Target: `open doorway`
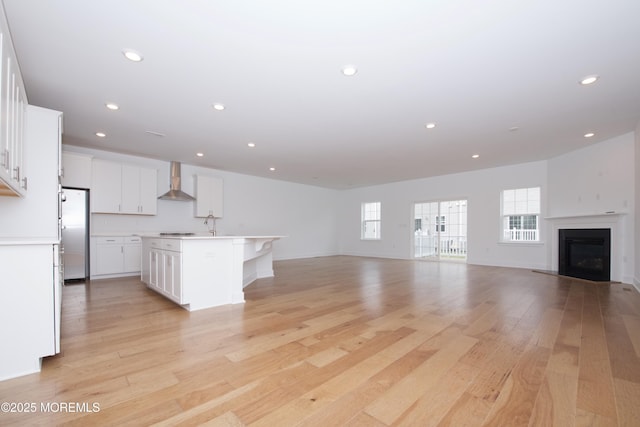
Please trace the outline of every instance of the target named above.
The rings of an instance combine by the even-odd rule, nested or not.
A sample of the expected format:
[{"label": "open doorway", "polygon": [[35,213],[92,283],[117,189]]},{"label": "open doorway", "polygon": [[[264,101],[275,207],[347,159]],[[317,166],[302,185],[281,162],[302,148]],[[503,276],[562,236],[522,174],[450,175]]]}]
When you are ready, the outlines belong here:
[{"label": "open doorway", "polygon": [[420,202],[414,204],[414,258],[466,261],[467,255],[467,200],[450,200],[446,201]]}]

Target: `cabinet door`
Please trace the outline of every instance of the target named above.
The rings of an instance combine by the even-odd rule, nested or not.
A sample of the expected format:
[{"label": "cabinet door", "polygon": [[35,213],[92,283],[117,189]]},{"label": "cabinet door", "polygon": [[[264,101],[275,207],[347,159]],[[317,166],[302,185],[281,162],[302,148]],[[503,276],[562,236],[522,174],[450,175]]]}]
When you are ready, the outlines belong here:
[{"label": "cabinet door", "polygon": [[180,253],[165,252],[165,275],[164,292],[173,300],[180,303],[182,294],[181,291],[181,260]]},{"label": "cabinet door", "polygon": [[122,203],[121,213],[130,214],[140,214],[155,215],[157,212],[157,171],[154,169],[142,168],[134,166],[122,165],[122,187],[121,191]]},{"label": "cabinet door", "polygon": [[163,253],[164,265],[164,275],[163,292],[168,295],[172,295],[172,290],[173,264],[173,257],[167,252]]},{"label": "cabinet door", "polygon": [[174,260],[173,264],[174,268],[172,272],[173,273],[172,284],[172,295],[176,302],[182,303],[182,288],[181,283],[182,279],[181,264],[181,254],[174,254]]},{"label": "cabinet door", "polygon": [[92,164],[91,209],[92,213],[120,213],[121,206],[122,168],[120,164],[116,163],[99,160],[93,160]]},{"label": "cabinet door", "polygon": [[150,265],[149,278],[149,284],[155,288],[160,288],[163,286],[160,282],[162,276],[163,266],[162,254],[158,251],[152,249],[149,253],[149,261]]},{"label": "cabinet door", "polygon": [[141,247],[140,243],[126,243],[123,247],[123,255],[124,272],[137,272],[141,270]]},{"label": "cabinet door", "polygon": [[157,215],[157,169],[140,168],[139,181],[139,202],[140,208],[139,213],[149,215]]},{"label": "cabinet door", "polygon": [[27,101],[22,80],[13,51],[8,30],[0,29],[0,56],[2,63],[0,71],[0,96],[1,100],[0,111],[1,116],[0,127],[0,184],[4,183],[8,185],[0,185],[0,195],[24,195],[28,187],[25,176],[24,145],[24,132],[25,112]]},{"label": "cabinet door", "polygon": [[62,185],[66,187],[81,188],[91,188],[91,157],[67,152],[62,152]]},{"label": "cabinet door", "polygon": [[22,245],[20,246],[0,246],[0,269],[4,286],[0,286],[0,333],[2,337],[2,351],[0,351],[0,377],[5,379],[40,370],[40,357],[55,354],[55,311],[53,287],[53,252],[52,245]]},{"label": "cabinet door", "polygon": [[140,168],[126,165],[122,165],[121,169],[122,173],[121,202],[121,213],[130,214],[135,214],[140,213]]},{"label": "cabinet door", "polygon": [[97,262],[96,269],[96,274],[117,274],[123,272],[123,244],[98,244],[96,247],[96,258]]}]

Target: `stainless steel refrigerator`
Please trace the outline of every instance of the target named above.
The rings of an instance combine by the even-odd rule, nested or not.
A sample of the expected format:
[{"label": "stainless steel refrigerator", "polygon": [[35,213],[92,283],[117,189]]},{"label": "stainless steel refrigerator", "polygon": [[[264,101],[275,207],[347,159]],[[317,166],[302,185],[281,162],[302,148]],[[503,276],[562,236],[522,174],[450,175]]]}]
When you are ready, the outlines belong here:
[{"label": "stainless steel refrigerator", "polygon": [[78,279],[83,280],[89,277],[89,194],[87,190],[63,188],[62,205],[62,240],[64,275],[64,280],[74,280]]}]

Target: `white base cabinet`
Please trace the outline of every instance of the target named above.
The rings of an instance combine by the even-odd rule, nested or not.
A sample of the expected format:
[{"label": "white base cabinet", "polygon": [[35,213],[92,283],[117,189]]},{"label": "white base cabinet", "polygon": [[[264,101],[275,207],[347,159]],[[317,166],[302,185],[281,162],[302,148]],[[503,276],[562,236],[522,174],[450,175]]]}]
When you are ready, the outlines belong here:
[{"label": "white base cabinet", "polygon": [[59,350],[59,318],[56,324],[56,316],[60,316],[60,289],[55,288],[61,286],[57,272],[57,244],[36,243],[32,244],[0,244],[0,270],[3,278],[0,287],[0,335],[2,339],[2,351],[0,351],[0,380],[11,378],[40,371],[42,357],[56,354]]},{"label": "white base cabinet", "polygon": [[92,250],[91,279],[95,279],[115,277],[128,276],[140,274],[141,268],[141,245],[142,239],[138,236],[101,236],[92,238]]}]

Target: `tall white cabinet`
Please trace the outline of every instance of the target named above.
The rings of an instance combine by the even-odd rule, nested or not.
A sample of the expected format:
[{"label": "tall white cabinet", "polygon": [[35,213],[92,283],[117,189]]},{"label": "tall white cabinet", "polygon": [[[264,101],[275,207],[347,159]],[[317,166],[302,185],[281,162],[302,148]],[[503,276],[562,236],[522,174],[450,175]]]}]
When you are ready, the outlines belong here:
[{"label": "tall white cabinet", "polygon": [[62,284],[59,251],[59,194],[60,142],[62,113],[34,106],[27,106],[25,120],[25,169],[29,172],[28,191],[21,197],[0,197],[0,269],[2,276],[0,283],[0,335],[3,339],[0,354],[0,380],[39,371],[42,357],[53,355],[60,351],[60,327]]}]

